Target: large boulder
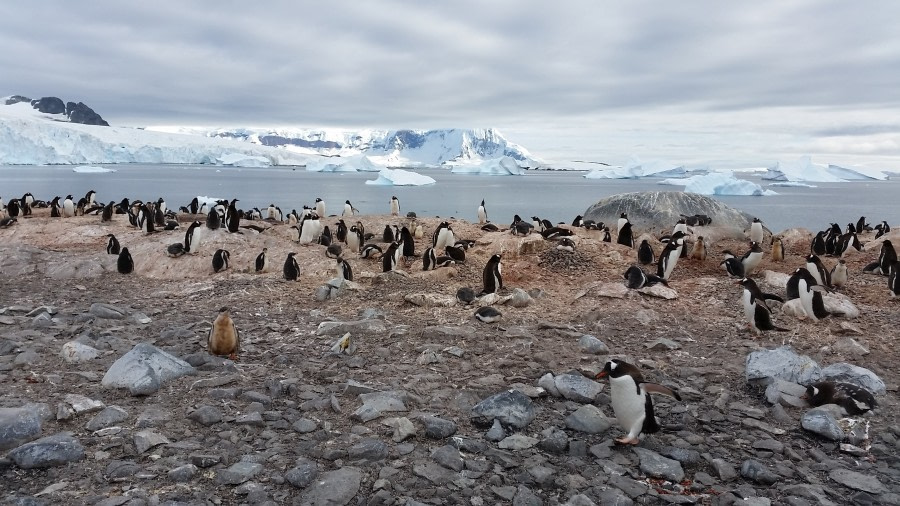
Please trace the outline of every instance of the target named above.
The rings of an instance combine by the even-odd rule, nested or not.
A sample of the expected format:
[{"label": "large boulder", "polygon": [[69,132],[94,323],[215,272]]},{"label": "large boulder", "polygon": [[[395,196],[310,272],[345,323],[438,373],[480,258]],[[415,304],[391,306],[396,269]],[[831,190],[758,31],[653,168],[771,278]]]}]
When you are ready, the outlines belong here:
[{"label": "large boulder", "polygon": [[707,196],[690,193],[670,191],[655,191],[619,194],[603,199],[589,207],[584,213],[584,219],[602,222],[614,228],[622,212],[627,213],[629,220],[636,230],[653,234],[670,233],[675,224],[682,216],[705,215],[712,219],[711,225],[704,227],[697,227],[697,233],[705,237],[714,236],[712,240],[732,238],[745,238],[744,231],[749,228],[753,216],[728,206],[719,201]]},{"label": "large boulder", "polygon": [[87,105],[82,102],[67,102],[65,111],[70,121],[74,123],[79,123],[88,125],[109,126],[109,124],[103,118]]},{"label": "large boulder", "polygon": [[40,99],[31,101],[32,107],[42,113],[51,114],[64,114],[66,110],[64,102],[59,97],[43,97]]},{"label": "large boulder", "polygon": [[147,343],[139,343],[130,351],[115,361],[102,379],[102,386],[109,388],[127,388],[134,395],[148,395],[157,391],[163,383],[182,376],[197,374],[191,365],[176,357]]}]

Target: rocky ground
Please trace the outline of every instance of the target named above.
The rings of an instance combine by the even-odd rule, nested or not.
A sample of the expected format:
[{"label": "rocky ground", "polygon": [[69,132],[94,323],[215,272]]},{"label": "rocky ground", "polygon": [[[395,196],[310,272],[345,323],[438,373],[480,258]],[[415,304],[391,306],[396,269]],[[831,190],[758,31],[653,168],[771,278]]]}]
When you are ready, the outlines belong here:
[{"label": "rocky ground", "polygon": [[[623,289],[621,275],[636,256],[632,249],[601,242],[597,232],[578,230],[576,254],[560,252],[541,239],[481,232],[478,226],[454,220],[457,236],[478,241],[463,264],[423,274],[418,260],[402,275],[381,275],[381,262],[349,257],[357,280],[324,301],[320,287],[334,275],[334,260],[324,258],[324,247],[290,244],[286,225],[267,226],[265,232],[206,232],[200,252],[173,260],[163,255],[167,244],[183,240],[183,230],[144,236],[121,217],[109,225],[92,216],[53,220],[39,211],[0,233],[0,446],[3,502],[14,504],[573,504],[900,504],[900,424],[897,420],[899,310],[888,296],[886,278],[861,274],[862,267],[878,255],[876,242],[845,258],[853,273],[844,293],[861,315],[812,322],[776,312],[776,322],[790,330],[754,336],[747,331],[740,305],[740,288],[718,267],[720,250],[745,251],[744,240],[722,240],[711,246],[708,261],[681,260],[670,283],[678,298],[667,299]],[[836,435],[827,415],[824,428],[800,421],[811,412],[790,395],[793,384],[839,362],[866,368],[887,385],[878,410]],[[680,389],[682,401],[657,396],[656,410],[664,429],[625,449],[612,443],[623,432],[615,424],[605,381],[591,380],[610,356],[639,364],[648,380]],[[481,287],[481,270],[491,254],[504,252],[501,323],[485,325],[471,318],[475,308],[451,301],[459,286]],[[139,344],[149,357],[172,366],[180,378],[153,377],[139,389],[103,387],[106,371]],[[766,379],[747,382],[747,355],[786,344],[805,359],[773,392]],[[207,355],[205,336],[221,306],[228,306],[243,338],[238,361]],[[784,232],[789,255],[781,264],[765,259],[756,278],[777,282],[802,263],[810,238],[804,230]],[[116,273],[114,256],[105,254],[106,233],[113,233],[132,251],[137,269],[130,276]],[[288,251],[297,251],[302,273],[299,282],[283,281],[280,268]],[[221,246],[232,251],[232,268],[213,275],[211,253]],[[410,222],[385,215],[359,218],[379,238],[385,224]],[[270,249],[272,272],[255,275],[252,261],[264,246]],[[332,344],[349,331],[353,353],[333,353]],[[427,238],[440,219],[419,219]],[[783,293],[783,288],[762,283],[764,290]]]}]

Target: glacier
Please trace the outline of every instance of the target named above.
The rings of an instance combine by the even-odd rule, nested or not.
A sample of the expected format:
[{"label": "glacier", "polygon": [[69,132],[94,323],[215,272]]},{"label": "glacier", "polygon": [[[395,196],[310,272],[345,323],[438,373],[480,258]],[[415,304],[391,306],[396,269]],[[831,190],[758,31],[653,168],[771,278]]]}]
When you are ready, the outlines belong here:
[{"label": "glacier", "polygon": [[450,172],[454,174],[487,175],[524,175],[524,169],[511,157],[505,156],[498,158],[484,161],[477,164],[465,164],[453,166]]},{"label": "glacier", "polygon": [[364,184],[371,185],[415,186],[422,186],[436,183],[435,179],[415,172],[401,169],[388,169],[386,168],[381,170],[375,180],[367,180]]},{"label": "glacier", "polygon": [[777,162],[775,166],[768,169],[761,179],[780,181],[831,182],[840,182],[870,180],[884,180],[888,178],[883,170],[860,167],[845,167],[834,165],[824,165],[813,163],[810,156],[804,156],[793,162]]},{"label": "glacier", "polygon": [[642,177],[662,177],[683,176],[686,172],[684,166],[678,165],[662,160],[652,160],[642,161],[636,156],[631,156],[624,166],[620,167],[608,167],[593,169],[582,177],[589,179],[634,179]]},{"label": "glacier", "polygon": [[248,155],[240,153],[229,153],[217,158],[217,164],[238,167],[267,167],[271,166],[271,161],[269,158],[261,156]]},{"label": "glacier", "polygon": [[684,192],[706,195],[733,196],[741,195],[750,196],[770,196],[778,194],[771,190],[765,190],[759,185],[750,181],[739,179],[728,173],[713,173],[702,175],[697,175],[685,178],[674,178],[661,180],[659,184],[668,185],[685,186]]}]

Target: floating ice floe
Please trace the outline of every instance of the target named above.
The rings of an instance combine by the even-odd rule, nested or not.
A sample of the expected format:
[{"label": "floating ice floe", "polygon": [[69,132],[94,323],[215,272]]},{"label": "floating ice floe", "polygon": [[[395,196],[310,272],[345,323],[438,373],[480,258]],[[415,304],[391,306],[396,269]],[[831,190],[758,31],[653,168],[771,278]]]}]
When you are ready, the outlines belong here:
[{"label": "floating ice floe", "polygon": [[239,167],[268,167],[272,164],[270,159],[262,156],[257,156],[240,153],[228,153],[217,158],[218,164]]},{"label": "floating ice floe", "polygon": [[73,172],[82,173],[110,173],[117,171],[114,169],[108,168],[95,166],[79,166],[72,168]]},{"label": "floating ice floe", "polygon": [[663,160],[654,160],[642,161],[637,156],[632,156],[623,167],[597,168],[583,176],[588,179],[634,179],[642,177],[662,177],[683,176],[686,172],[684,166],[673,164]]},{"label": "floating ice floe", "polygon": [[365,181],[367,185],[382,185],[405,186],[420,186],[433,184],[436,182],[433,178],[415,172],[399,169],[382,169],[378,174],[377,179]]},{"label": "floating ice floe", "polygon": [[663,179],[659,184],[685,186],[684,191],[688,193],[693,193],[705,195],[731,195],[764,196],[778,195],[773,190],[765,190],[759,185],[750,181],[738,179],[728,173],[711,173],[703,175],[697,175],[686,178]]},{"label": "floating ice floe", "polygon": [[456,174],[485,175],[524,175],[525,171],[512,157],[504,156],[503,157],[486,160],[478,164],[455,165],[450,172]]},{"label": "floating ice floe", "polygon": [[318,160],[314,160],[307,163],[306,170],[312,172],[378,172],[386,168],[384,166],[376,164],[367,156],[360,155],[349,157],[323,157]]},{"label": "floating ice floe", "polygon": [[805,183],[793,181],[782,181],[780,182],[769,183],[768,186],[783,187],[800,187],[815,188],[818,186]]},{"label": "floating ice floe", "polygon": [[883,180],[887,178],[886,174],[881,170],[857,167],[843,167],[835,165],[825,165],[812,163],[810,156],[804,156],[794,162],[777,162],[775,166],[768,169],[767,173],[763,175],[761,179],[781,181],[833,182],[859,181],[864,180]]}]

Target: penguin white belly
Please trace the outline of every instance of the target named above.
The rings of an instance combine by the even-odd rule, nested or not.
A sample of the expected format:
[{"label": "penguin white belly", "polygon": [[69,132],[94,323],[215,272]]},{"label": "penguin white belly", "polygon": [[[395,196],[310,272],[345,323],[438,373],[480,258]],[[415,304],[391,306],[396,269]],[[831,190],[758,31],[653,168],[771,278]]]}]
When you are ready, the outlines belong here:
[{"label": "penguin white belly", "polygon": [[632,439],[640,436],[646,415],[646,392],[641,388],[639,392],[631,376],[626,375],[618,378],[610,378],[611,392],[611,402],[615,416],[621,428],[628,432],[627,437]]},{"label": "penguin white belly", "polygon": [[680,246],[675,249],[670,251],[667,257],[663,279],[668,280],[670,277],[676,266],[681,253],[682,246]]},{"label": "penguin white belly", "polygon": [[359,237],[357,233],[352,231],[347,234],[346,241],[349,250],[354,252],[358,252],[360,248],[360,242]]},{"label": "penguin white belly", "polygon": [[748,322],[755,327],[755,305],[752,300],[752,296],[749,290],[744,290],[742,299],[744,312]]},{"label": "penguin white belly", "polygon": [[680,231],[686,235],[688,235],[688,229],[686,224],[682,223],[677,223],[672,232],[673,234]]},{"label": "penguin white belly", "polygon": [[750,240],[758,243],[762,243],[763,237],[763,229],[762,224],[758,222],[751,223],[750,234]]},{"label": "penguin white belly", "polygon": [[628,221],[628,219],[626,218],[619,218],[617,221],[617,232],[622,229],[622,228]]},{"label": "penguin white belly", "polygon": [[484,207],[479,207],[478,212],[479,225],[480,224],[482,224],[486,223],[487,215]]},{"label": "penguin white belly", "polygon": [[390,206],[391,214],[395,216],[399,215],[400,211],[399,206],[399,202],[395,200],[391,200]]},{"label": "penguin white belly", "polygon": [[351,217],[353,216],[353,212],[352,207],[350,204],[345,204],[344,207],[343,211],[342,216],[347,217]]},{"label": "penguin white belly", "polygon": [[819,285],[824,285],[821,274],[819,270],[817,265],[813,263],[807,263],[806,268]]},{"label": "penguin white belly", "polygon": [[751,252],[743,262],[745,272],[745,276],[751,274],[757,267],[761,262],[763,256],[763,252]]},{"label": "penguin white belly", "polygon": [[304,222],[299,241],[302,244],[309,244],[317,241],[318,237],[321,232],[321,223],[317,220],[308,220]]},{"label": "penguin white belly", "polygon": [[799,297],[801,302],[801,306],[808,317],[813,321],[818,321],[818,319],[815,315],[813,308],[813,293],[809,288],[805,280],[801,279],[798,284]]},{"label": "penguin white belly", "polygon": [[316,212],[320,217],[324,219],[326,216],[325,211],[325,207],[324,202],[319,201],[316,205]]}]

